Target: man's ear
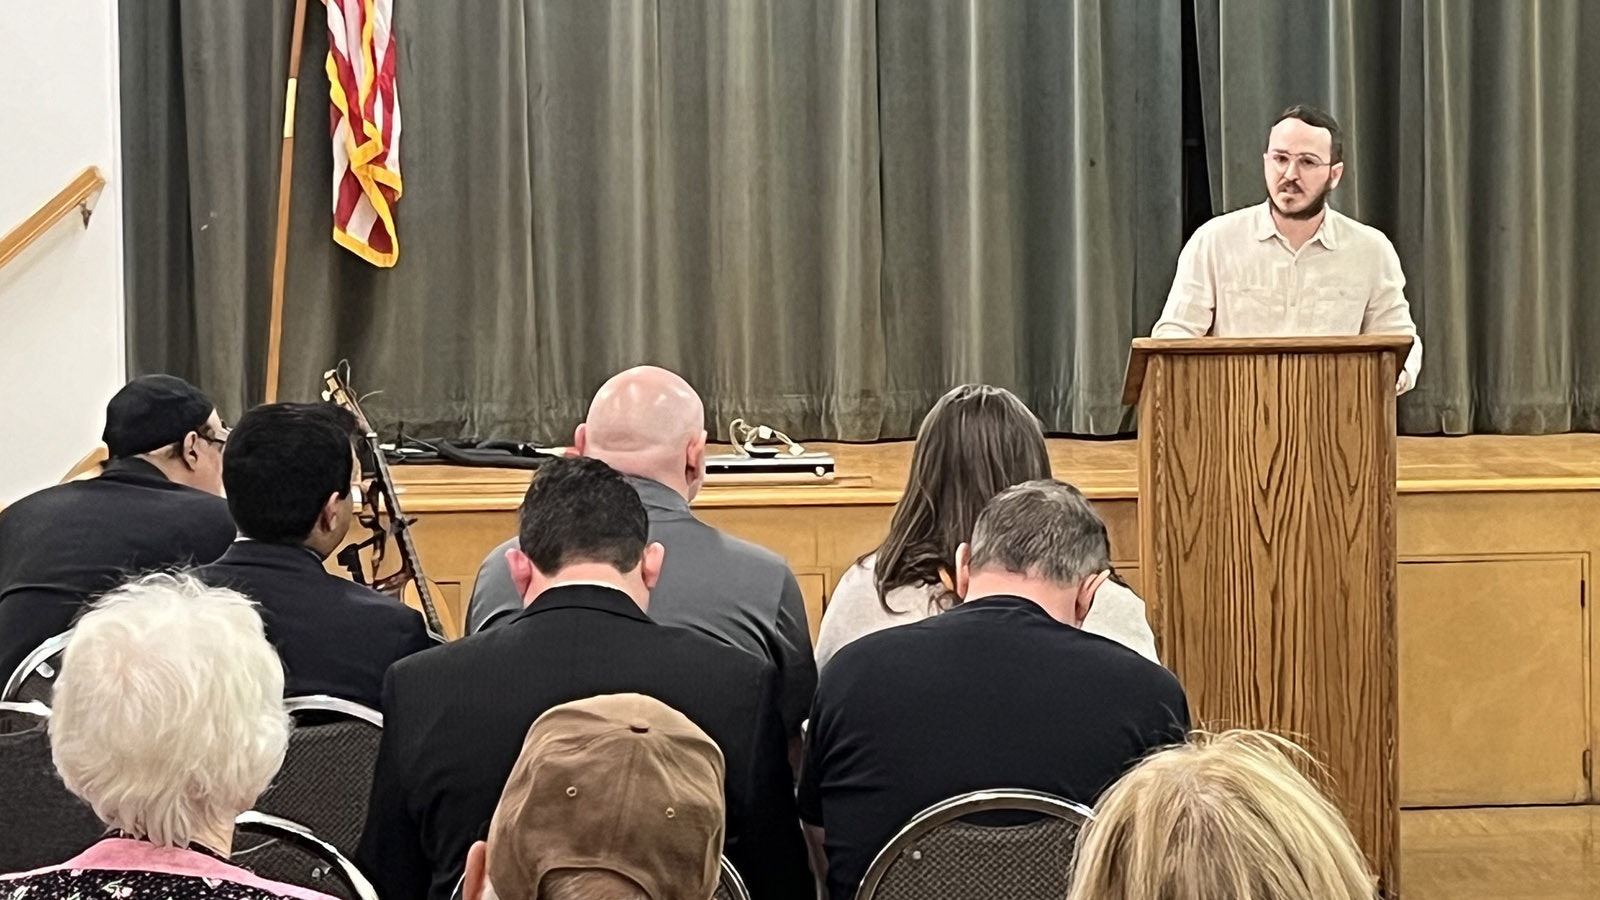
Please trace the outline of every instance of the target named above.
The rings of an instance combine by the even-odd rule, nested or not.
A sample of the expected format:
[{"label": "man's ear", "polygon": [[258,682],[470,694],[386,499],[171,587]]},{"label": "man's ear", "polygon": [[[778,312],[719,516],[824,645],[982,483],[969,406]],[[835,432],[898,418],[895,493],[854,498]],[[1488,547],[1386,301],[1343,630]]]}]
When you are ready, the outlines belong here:
[{"label": "man's ear", "polygon": [[340,497],[338,493],[334,492],[327,497],[320,511],[314,528],[323,532],[331,533],[337,530],[340,516],[340,508],[345,498]]},{"label": "man's ear", "polygon": [[701,430],[696,438],[690,441],[686,449],[685,458],[685,481],[690,489],[690,500],[694,497],[704,482],[706,467],[706,454],[708,435],[706,431]]},{"label": "man's ear", "polygon": [[204,440],[198,432],[190,431],[183,440],[180,456],[182,463],[192,470],[197,467],[199,455],[199,444]]},{"label": "man's ear", "polygon": [[587,443],[586,423],[580,423],[576,428],[574,433],[572,450],[579,456],[585,455]]},{"label": "man's ear", "polygon": [[660,542],[652,542],[645,548],[640,565],[640,571],[641,577],[647,589],[654,589],[659,580],[661,568],[665,557],[665,548]]},{"label": "man's ear", "polygon": [[1328,186],[1330,190],[1337,187],[1341,180],[1344,169],[1343,161],[1330,165],[1329,174],[1329,184]]},{"label": "man's ear", "polygon": [[1091,610],[1096,593],[1110,578],[1111,574],[1110,570],[1104,570],[1084,580],[1075,599],[1074,620],[1074,626],[1081,627]]},{"label": "man's ear", "polygon": [[483,900],[487,883],[486,842],[479,839],[470,846],[466,859],[462,891],[463,900]]},{"label": "man's ear", "polygon": [[963,600],[967,599],[970,583],[970,563],[971,557],[970,544],[963,542],[958,546],[956,554],[956,570],[954,574],[956,595]]},{"label": "man's ear", "polygon": [[505,556],[513,584],[519,596],[526,602],[535,574],[535,568],[530,559],[520,548],[514,546],[506,551]]}]

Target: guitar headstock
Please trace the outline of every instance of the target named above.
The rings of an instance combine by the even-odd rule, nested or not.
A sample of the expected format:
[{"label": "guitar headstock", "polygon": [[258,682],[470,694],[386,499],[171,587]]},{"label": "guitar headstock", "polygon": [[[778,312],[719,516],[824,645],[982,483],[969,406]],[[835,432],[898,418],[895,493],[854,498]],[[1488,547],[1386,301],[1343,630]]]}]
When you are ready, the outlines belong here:
[{"label": "guitar headstock", "polygon": [[337,367],[327,371],[324,376],[326,388],[322,395],[325,400],[333,403],[349,411],[356,418],[358,427],[364,434],[373,435],[373,428],[361,408],[355,392],[348,385],[348,363],[342,363]]}]

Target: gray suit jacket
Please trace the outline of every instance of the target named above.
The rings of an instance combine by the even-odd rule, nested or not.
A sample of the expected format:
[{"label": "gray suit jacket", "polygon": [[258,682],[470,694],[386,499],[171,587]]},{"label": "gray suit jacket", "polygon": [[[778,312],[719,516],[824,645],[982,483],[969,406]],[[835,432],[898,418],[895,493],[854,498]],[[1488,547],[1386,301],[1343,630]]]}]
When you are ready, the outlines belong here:
[{"label": "gray suit jacket", "polygon": [[[777,670],[783,724],[787,734],[798,735],[800,724],[808,715],[818,679],[803,599],[797,581],[784,560],[770,551],[724,533],[696,519],[684,497],[657,481],[628,477],[645,504],[650,524],[650,539],[666,547],[661,579],[651,593],[649,617],[659,623],[693,629],[769,660]],[[468,633],[477,633],[495,615],[522,609],[522,601],[512,583],[504,552],[516,545],[516,537],[495,548],[481,564],[468,606]]]}]

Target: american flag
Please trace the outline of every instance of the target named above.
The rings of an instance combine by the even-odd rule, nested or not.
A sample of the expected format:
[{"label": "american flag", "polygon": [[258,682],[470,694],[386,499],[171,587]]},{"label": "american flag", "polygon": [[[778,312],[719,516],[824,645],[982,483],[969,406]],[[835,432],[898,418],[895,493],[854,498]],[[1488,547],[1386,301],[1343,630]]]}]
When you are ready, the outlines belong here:
[{"label": "american flag", "polygon": [[397,261],[399,248],[393,217],[394,206],[403,191],[398,157],[401,120],[395,81],[396,57],[392,28],[393,0],[326,0],[330,50],[325,64],[330,84],[333,173],[334,241],[375,265],[389,268]]}]

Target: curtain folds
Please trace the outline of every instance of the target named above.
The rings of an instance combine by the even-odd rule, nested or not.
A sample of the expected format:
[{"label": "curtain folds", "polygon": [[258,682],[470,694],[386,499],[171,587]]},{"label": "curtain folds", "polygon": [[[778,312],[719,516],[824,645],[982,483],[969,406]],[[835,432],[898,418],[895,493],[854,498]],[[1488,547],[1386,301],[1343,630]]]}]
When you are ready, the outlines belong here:
[{"label": "curtain folds", "polygon": [[[1595,145],[1598,117],[1579,116],[1580,85],[1597,82],[1600,10],[1582,0],[1306,0],[598,0],[396,0],[405,195],[398,205],[399,265],[379,271],[332,244],[324,22],[311,4],[297,111],[282,396],[314,398],[324,369],[346,358],[375,418],[418,435],[565,440],[601,380],[625,366],[648,361],[678,369],[704,394],[715,433],[735,416],[774,425],[801,439],[908,438],[932,402],[952,384],[979,379],[1016,389],[1055,433],[1110,434],[1132,426],[1118,399],[1129,338],[1148,332],[1168,291],[1183,232],[1183,21],[1192,1],[1213,205],[1220,211],[1260,200],[1260,147],[1272,115],[1293,101],[1325,104],[1349,126],[1348,171],[1336,205],[1390,234],[1400,252],[1427,355],[1422,382],[1400,405],[1404,431],[1553,431],[1600,428],[1600,305],[1593,296],[1600,187],[1580,148]],[[148,0],[120,5],[129,358],[135,371],[171,371],[195,379],[233,416],[262,397],[274,211],[291,4],[227,0]]]},{"label": "curtain folds", "polygon": [[[1021,391],[1053,431],[1111,432],[1125,424],[1117,396],[1127,341],[1154,320],[1180,243],[1178,0],[974,2],[970,0],[741,0],[477,0],[463,5],[399,2],[396,13],[406,192],[397,209],[402,260],[392,271],[375,270],[331,244],[324,31],[315,7],[308,28],[297,118],[282,395],[314,397],[323,368],[348,357],[375,417],[418,434],[564,439],[600,381],[624,366],[650,361],[682,371],[704,394],[715,431],[736,415],[773,424],[800,438],[906,438],[935,399],[957,381],[989,380]],[[130,357],[136,370],[173,370],[201,382],[230,414],[261,398],[288,3],[151,0],[121,7],[128,211]]]},{"label": "curtain folds", "polygon": [[1223,211],[1261,200],[1259,155],[1269,121],[1288,104],[1308,102],[1328,107],[1348,130],[1346,178],[1333,204],[1391,236],[1408,277],[1407,295],[1427,350],[1419,386],[1399,402],[1400,430],[1413,433],[1541,433],[1600,430],[1600,298],[1596,294],[1600,249],[1600,175],[1584,162],[1600,131],[1580,88],[1600,78],[1600,59],[1587,49],[1600,45],[1600,9],[1585,0],[1314,0],[1292,5],[1261,0],[1195,0],[1201,76],[1214,204]]}]

